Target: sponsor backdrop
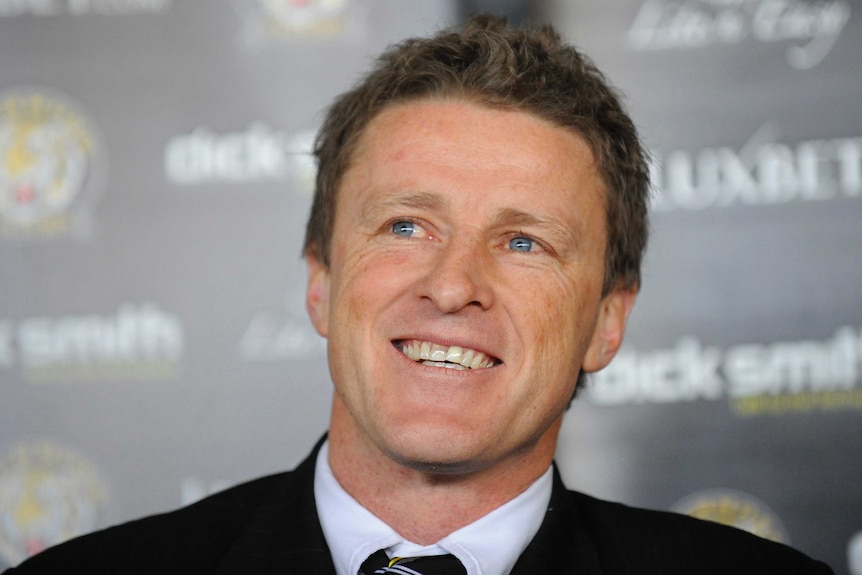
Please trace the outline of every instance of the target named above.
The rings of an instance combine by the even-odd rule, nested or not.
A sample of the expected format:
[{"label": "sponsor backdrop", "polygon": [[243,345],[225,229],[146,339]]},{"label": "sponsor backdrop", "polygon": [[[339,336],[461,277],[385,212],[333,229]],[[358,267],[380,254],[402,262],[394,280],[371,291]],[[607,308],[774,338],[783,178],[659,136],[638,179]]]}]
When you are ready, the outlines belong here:
[{"label": "sponsor backdrop", "polygon": [[654,156],[655,196],[652,239],[641,297],[622,353],[573,405],[562,432],[558,462],[570,485],[598,496],[720,520],[792,544],[831,563],[838,573],[862,575],[862,107],[862,5],[855,0],[657,0],[457,3],[445,0],[406,3],[393,0],[0,0],[0,566],[13,565],[46,546],[102,526],[186,504],[235,482],[293,466],[326,429],[331,392],[322,340],[311,330],[303,306],[304,271],[299,252],[315,167],[307,152],[327,101],[349,86],[385,44],[460,21],[469,10],[497,8],[519,18],[551,19],[575,43],[585,48],[622,90]]}]

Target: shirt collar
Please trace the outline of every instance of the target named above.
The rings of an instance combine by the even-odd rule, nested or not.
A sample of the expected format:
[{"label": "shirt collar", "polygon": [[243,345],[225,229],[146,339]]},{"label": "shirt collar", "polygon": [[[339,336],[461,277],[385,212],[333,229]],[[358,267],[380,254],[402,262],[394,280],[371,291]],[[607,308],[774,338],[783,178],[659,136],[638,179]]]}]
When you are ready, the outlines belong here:
[{"label": "shirt collar", "polygon": [[500,575],[509,573],[540,527],[550,500],[553,482],[551,467],[522,493],[478,520],[448,535],[434,545],[422,546],[406,540],[360,504],[342,488],[332,473],[328,460],[328,442],[324,442],[317,456],[314,480],[314,492],[320,523],[332,556],[337,575],[356,575],[362,562],[371,554],[380,549],[386,549],[391,556],[410,556],[452,553],[464,564],[468,575]]}]

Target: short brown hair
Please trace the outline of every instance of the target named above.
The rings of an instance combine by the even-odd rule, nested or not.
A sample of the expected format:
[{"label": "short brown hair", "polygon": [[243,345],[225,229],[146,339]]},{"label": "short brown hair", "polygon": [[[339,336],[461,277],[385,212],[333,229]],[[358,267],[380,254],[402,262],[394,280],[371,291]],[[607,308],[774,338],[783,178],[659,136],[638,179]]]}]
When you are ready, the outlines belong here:
[{"label": "short brown hair", "polygon": [[414,38],[390,47],[379,57],[370,73],[354,88],[338,97],[330,108],[317,137],[314,150],[318,165],[315,195],[306,230],[304,253],[311,253],[328,267],[337,191],[358,140],[368,123],[390,104],[440,97],[458,97],[490,107],[527,111],[580,134],[589,143],[606,187],[605,199],[607,238],[603,292],[608,293],[617,287],[636,288],[640,285],[640,266],[648,235],[647,214],[649,175],[647,156],[635,127],[620,102],[616,92],[590,59],[565,42],[551,26],[518,28],[508,25],[505,18],[484,15],[475,17],[460,31],[443,31],[430,38]]}]

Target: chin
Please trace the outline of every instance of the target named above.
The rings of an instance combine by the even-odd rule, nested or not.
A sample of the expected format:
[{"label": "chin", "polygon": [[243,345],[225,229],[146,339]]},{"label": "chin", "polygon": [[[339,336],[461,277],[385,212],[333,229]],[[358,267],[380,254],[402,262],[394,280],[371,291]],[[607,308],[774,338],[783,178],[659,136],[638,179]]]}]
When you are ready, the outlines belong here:
[{"label": "chin", "polygon": [[436,429],[430,434],[401,433],[386,451],[391,459],[408,468],[427,473],[445,475],[470,473],[486,467],[487,463],[482,456],[483,450],[476,443],[475,433],[451,433]]},{"label": "chin", "polygon": [[487,467],[485,463],[479,460],[466,458],[460,459],[447,459],[438,456],[437,458],[431,457],[400,457],[395,460],[402,466],[430,475],[449,476],[459,476],[475,472]]}]

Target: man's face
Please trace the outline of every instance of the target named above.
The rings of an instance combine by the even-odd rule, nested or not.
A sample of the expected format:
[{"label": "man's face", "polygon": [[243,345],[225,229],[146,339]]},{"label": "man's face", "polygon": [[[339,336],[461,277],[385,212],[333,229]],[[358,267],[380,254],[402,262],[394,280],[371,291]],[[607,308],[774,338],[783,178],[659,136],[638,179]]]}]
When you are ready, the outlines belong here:
[{"label": "man's face", "polygon": [[559,422],[573,392],[579,369],[601,370],[619,346],[634,293],[618,291],[602,298],[606,231],[602,184],[590,148],[580,136],[525,112],[497,110],[458,100],[425,100],[389,107],[369,122],[339,187],[329,269],[309,255],[308,309],[318,331],[328,338],[329,365],[336,392],[332,426],[398,462],[417,469],[466,472],[521,457],[542,442],[554,444]]}]

